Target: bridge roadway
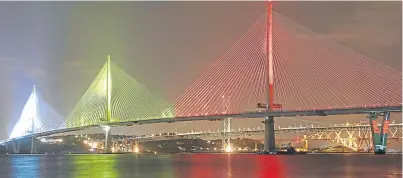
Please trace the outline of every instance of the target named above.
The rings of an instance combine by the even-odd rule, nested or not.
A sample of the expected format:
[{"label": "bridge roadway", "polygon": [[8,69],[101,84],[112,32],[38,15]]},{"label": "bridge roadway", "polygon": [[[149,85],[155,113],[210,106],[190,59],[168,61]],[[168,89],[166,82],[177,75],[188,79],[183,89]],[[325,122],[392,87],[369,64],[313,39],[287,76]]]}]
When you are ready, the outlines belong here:
[{"label": "bridge roadway", "polygon": [[[168,135],[156,134],[141,136],[131,136],[123,138],[113,139],[114,141],[118,141],[131,140],[140,142],[157,141],[184,139],[221,138],[225,134],[231,137],[249,136],[260,135],[264,134],[263,127],[256,129],[252,128],[236,129],[231,130],[231,132],[223,132],[219,130],[215,131],[194,132],[184,133],[175,133],[175,135]],[[365,131],[370,131],[370,125],[363,125],[351,124],[347,125],[341,124],[329,126],[328,127],[324,126],[312,127],[289,127],[279,128],[275,129],[275,133],[278,134],[301,133],[313,133],[328,132],[351,131],[358,131],[356,130]],[[390,124],[388,129],[398,129],[402,130],[403,124]],[[99,141],[104,141],[102,140],[96,140]],[[381,127],[381,125],[378,126]]]},{"label": "bridge roadway", "polygon": [[78,127],[72,128],[67,128],[30,134],[24,136],[0,141],[0,144],[5,144],[11,142],[33,137],[37,137],[48,136],[61,133],[84,130],[89,128],[100,127],[105,125],[114,126],[130,126],[134,124],[139,125],[145,124],[164,123],[170,123],[188,121],[214,121],[221,120],[227,118],[237,119],[254,118],[263,118],[268,116],[272,116],[277,118],[282,117],[309,116],[320,116],[337,115],[360,114],[366,114],[374,112],[378,113],[389,112],[402,112],[402,105],[398,106],[373,106],[357,108],[349,108],[308,110],[285,110],[269,112],[246,112],[235,114],[209,115],[200,115],[183,117],[163,118],[146,119],[142,120],[140,119],[131,121],[127,121],[92,125]]}]

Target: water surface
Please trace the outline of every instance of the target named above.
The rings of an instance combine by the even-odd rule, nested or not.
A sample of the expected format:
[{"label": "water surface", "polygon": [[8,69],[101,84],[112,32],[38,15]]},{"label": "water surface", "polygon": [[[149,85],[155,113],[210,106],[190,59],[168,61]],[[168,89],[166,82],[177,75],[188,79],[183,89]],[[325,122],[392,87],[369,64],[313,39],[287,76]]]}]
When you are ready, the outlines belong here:
[{"label": "water surface", "polygon": [[113,177],[136,178],[204,178],[280,178],[372,178],[398,178],[402,177],[402,155],[291,155],[275,156],[265,155],[231,154],[233,155],[221,154],[189,154],[167,155],[135,155],[127,154],[125,155],[6,155],[0,156],[0,178],[7,178],[86,178],[90,177],[99,178]]}]

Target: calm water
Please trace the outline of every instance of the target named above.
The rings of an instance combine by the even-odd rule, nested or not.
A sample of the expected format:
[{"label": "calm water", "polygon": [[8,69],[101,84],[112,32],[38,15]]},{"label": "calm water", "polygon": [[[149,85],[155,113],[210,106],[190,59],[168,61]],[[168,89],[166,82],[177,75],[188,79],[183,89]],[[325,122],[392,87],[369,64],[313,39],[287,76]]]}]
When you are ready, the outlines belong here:
[{"label": "calm water", "polygon": [[99,178],[105,177],[152,178],[200,178],[225,178],[229,177],[240,178],[286,177],[295,178],[363,178],[371,178],[402,177],[402,160],[401,155],[384,155],[380,156],[374,155],[305,155],[281,156],[257,155],[194,154],[184,155],[69,155],[55,155],[31,156],[29,155],[15,156],[8,155],[0,156],[0,178],[12,177],[25,178],[23,177],[34,178],[40,177],[53,178],[70,177],[75,178],[81,177],[86,178],[90,177]]}]

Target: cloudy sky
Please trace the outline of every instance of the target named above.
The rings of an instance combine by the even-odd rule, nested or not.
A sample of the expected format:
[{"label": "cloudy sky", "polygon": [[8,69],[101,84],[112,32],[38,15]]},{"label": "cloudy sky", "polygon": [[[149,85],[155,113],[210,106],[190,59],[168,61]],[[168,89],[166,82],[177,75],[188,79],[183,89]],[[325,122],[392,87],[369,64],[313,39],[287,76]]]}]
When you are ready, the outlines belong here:
[{"label": "cloudy sky", "polygon": [[[222,53],[261,15],[265,12],[265,4],[261,2],[0,2],[0,79],[1,87],[0,97],[2,101],[0,108],[0,138],[6,138],[11,131],[30,93],[32,86],[36,84],[43,97],[65,117],[84,92],[106,60],[106,55],[111,54],[114,62],[129,74],[148,87],[171,101],[177,96]],[[394,69],[401,71],[401,38],[401,6],[401,2],[279,2],[274,5],[275,11],[308,28],[343,45]],[[144,130],[152,131],[161,130],[165,125],[137,128],[126,128],[122,130],[129,132]],[[206,123],[200,123],[199,128],[207,127]],[[256,121],[247,124],[257,125]]]}]

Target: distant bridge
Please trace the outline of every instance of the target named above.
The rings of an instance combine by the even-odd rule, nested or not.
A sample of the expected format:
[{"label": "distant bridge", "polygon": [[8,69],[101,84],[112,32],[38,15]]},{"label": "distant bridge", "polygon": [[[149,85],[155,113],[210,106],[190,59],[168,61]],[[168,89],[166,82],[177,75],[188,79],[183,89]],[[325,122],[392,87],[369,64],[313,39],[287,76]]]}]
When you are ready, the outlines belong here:
[{"label": "distant bridge", "polygon": [[[249,136],[262,135],[264,134],[264,128],[257,127],[259,128],[251,128],[233,129],[229,132],[224,132],[223,130],[209,131],[205,131],[182,133],[175,133],[172,135],[163,135],[163,133],[140,136],[130,137],[119,139],[124,141],[125,139],[139,141],[137,142],[160,141],[166,140],[189,139],[214,139],[221,138],[224,134],[228,134],[232,138]],[[327,126],[322,126],[302,127],[304,126],[296,127],[288,127],[278,128],[274,130],[277,135],[281,135],[293,133],[303,133],[303,134],[339,132],[350,131],[370,131],[371,129],[370,125],[347,125],[341,124],[339,125]],[[396,137],[396,131],[402,131],[402,124],[390,124],[389,128],[392,134],[390,138]],[[315,137],[311,137],[311,139],[317,138],[318,140],[321,138]]]},{"label": "distant bridge", "polygon": [[[308,126],[280,127],[275,130],[276,135],[297,134],[302,134],[307,135],[306,139],[310,140],[327,141],[335,143],[354,150],[371,150],[373,146],[371,140],[372,138],[370,133],[371,129],[371,125],[353,124],[333,124],[335,125],[319,126]],[[113,142],[115,143],[119,142],[123,143],[128,142],[146,142],[163,141],[185,139],[196,139],[211,140],[220,139],[227,135],[230,139],[239,138],[247,138],[253,136],[260,136],[264,134],[263,128],[258,127],[256,128],[246,128],[232,129],[228,132],[219,129],[215,130],[196,131],[184,133],[161,133],[136,136],[114,136]],[[388,144],[401,143],[403,134],[402,130],[403,124],[393,124],[395,123],[389,125],[389,140]],[[101,139],[91,140],[92,142],[104,142],[105,140]],[[304,139],[299,137],[299,141]],[[52,137],[48,138],[52,140]],[[380,129],[381,125],[378,126]]]}]

